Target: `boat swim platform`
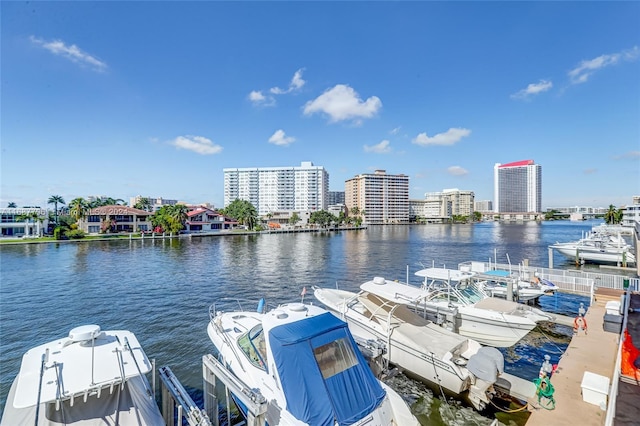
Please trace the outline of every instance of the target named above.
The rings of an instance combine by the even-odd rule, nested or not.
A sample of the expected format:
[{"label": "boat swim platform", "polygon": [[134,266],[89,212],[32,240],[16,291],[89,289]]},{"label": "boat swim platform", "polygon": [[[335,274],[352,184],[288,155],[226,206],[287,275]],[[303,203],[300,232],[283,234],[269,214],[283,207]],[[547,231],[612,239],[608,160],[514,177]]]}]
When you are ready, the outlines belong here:
[{"label": "boat swim platform", "polygon": [[527,426],[571,425],[590,426],[601,426],[605,424],[606,412],[601,406],[584,401],[582,383],[586,371],[609,379],[613,378],[620,336],[619,334],[605,331],[604,326],[605,305],[607,300],[619,300],[619,296],[613,295],[601,295],[600,297],[596,294],[595,301],[587,310],[584,318],[587,326],[586,331],[581,329],[573,336],[565,352],[561,357],[556,370],[550,379],[555,391],[553,395],[555,402],[555,409],[548,409],[547,401],[543,398],[540,404],[536,396],[528,400],[531,414],[526,423]]}]

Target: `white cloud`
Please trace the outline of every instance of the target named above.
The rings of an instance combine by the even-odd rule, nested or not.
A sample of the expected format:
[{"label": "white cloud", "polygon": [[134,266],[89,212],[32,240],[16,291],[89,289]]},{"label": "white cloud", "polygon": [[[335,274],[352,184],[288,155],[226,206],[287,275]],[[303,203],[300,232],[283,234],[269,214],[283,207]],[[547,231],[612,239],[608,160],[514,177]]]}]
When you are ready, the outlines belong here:
[{"label": "white cloud", "polygon": [[286,146],[292,143],[296,140],[294,137],[290,137],[286,136],[284,131],[282,129],[278,129],[269,139],[268,142],[278,146]]},{"label": "white cloud", "polygon": [[84,66],[88,66],[94,70],[101,72],[107,70],[107,64],[101,61],[95,57],[83,51],[74,44],[68,46],[61,40],[46,41],[32,36],[30,38],[31,42],[42,47],[55,55],[61,56],[67,59]]},{"label": "white cloud", "polygon": [[533,83],[529,84],[526,88],[519,91],[511,95],[511,99],[528,99],[530,96],[539,94],[540,93],[545,92],[551,89],[553,85],[551,81],[541,80],[537,83]]},{"label": "white cloud", "polygon": [[401,129],[401,126],[399,126],[393,129],[389,132],[391,135],[395,135],[398,134]]},{"label": "white cloud", "polygon": [[302,74],[305,69],[301,68],[296,71],[287,89],[282,89],[278,87],[274,87],[270,89],[270,92],[274,94],[286,94],[301,89],[305,85],[306,81],[302,78]]},{"label": "white cloud", "polygon": [[200,136],[180,136],[168,143],[178,148],[192,151],[202,155],[219,154],[223,149],[222,147],[213,143],[210,139]]},{"label": "white cloud", "polygon": [[360,118],[371,118],[379,111],[382,106],[380,99],[375,96],[371,96],[365,101],[362,100],[354,89],[347,85],[339,84],[327,90],[321,95],[315,99],[306,103],[304,107],[304,115],[311,115],[318,112],[323,113],[329,116],[331,122],[335,122],[352,119],[358,123]]},{"label": "white cloud", "polygon": [[446,132],[437,134],[433,137],[429,137],[426,133],[421,133],[418,135],[411,141],[415,144],[423,146],[432,145],[452,145],[458,142],[463,138],[469,136],[472,131],[464,128],[449,128]]},{"label": "white cloud", "polygon": [[447,169],[447,171],[450,175],[459,176],[463,176],[469,174],[468,170],[465,169],[459,166],[452,166]]},{"label": "white cloud", "polygon": [[629,151],[629,152],[619,155],[613,157],[614,160],[625,160],[632,159],[630,160],[640,159],[640,151]]},{"label": "white cloud", "polygon": [[390,153],[392,150],[390,146],[388,145],[391,143],[387,140],[383,140],[379,143],[371,146],[365,145],[363,147],[365,152],[377,153],[381,154],[386,153]]},{"label": "white cloud", "polygon": [[266,96],[260,91],[251,91],[249,95],[248,94],[248,98],[254,105],[265,106],[271,106],[275,105],[275,99],[270,96]]},{"label": "white cloud", "polygon": [[568,72],[568,75],[572,84],[579,84],[587,82],[591,75],[597,71],[608,66],[617,64],[621,61],[636,61],[640,56],[640,50],[637,45],[631,49],[620,52],[611,54],[605,54],[590,60],[584,60],[576,67]]}]

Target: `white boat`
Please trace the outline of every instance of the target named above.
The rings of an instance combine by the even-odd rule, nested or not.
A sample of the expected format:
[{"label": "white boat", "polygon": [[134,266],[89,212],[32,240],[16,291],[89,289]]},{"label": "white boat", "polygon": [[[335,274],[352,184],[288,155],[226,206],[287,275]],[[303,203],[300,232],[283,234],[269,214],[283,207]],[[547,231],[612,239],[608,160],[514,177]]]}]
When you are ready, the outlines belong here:
[{"label": "white boat", "polygon": [[635,264],[636,260],[633,246],[627,243],[619,234],[615,235],[602,232],[590,232],[577,241],[566,242],[562,243],[557,242],[549,247],[556,250],[567,257],[587,262],[617,264]]},{"label": "white boat", "polygon": [[521,302],[529,302],[536,301],[542,296],[553,295],[558,287],[549,280],[539,278],[534,276],[533,281],[527,281],[520,278],[518,274],[514,274],[505,270],[490,270],[479,274],[473,278],[476,282],[479,288],[490,296],[493,297],[507,298],[508,292],[508,282],[512,284],[513,297]]},{"label": "white boat", "polygon": [[266,414],[266,421],[270,426],[281,425],[418,425],[418,422],[400,396],[374,376],[362,354],[358,349],[346,323],[319,306],[295,303],[282,305],[266,313],[243,311],[225,313],[216,310],[214,305],[210,310],[211,319],[207,328],[208,335],[216,348],[220,359],[230,373],[253,390],[258,390],[269,404]]},{"label": "white boat", "polygon": [[84,325],[71,330],[68,336],[33,348],[24,354],[19,372],[10,389],[1,422],[2,426],[27,425],[73,425],[81,426],[104,425],[165,425],[164,421],[157,405],[150,385],[145,375],[152,370],[152,366],[134,334],[125,330],[101,331],[99,325]]},{"label": "white boat", "polygon": [[[315,288],[314,296],[330,310],[347,322],[353,335],[365,341],[369,340],[381,342],[384,348],[383,355],[388,361],[424,381],[440,387],[457,396],[464,397],[478,410],[484,409],[495,394],[493,385],[504,370],[504,360],[502,355],[496,348],[482,347],[478,342],[461,336],[437,325],[408,309],[404,303],[382,298],[366,291],[356,293],[335,289]],[[375,285],[386,285],[381,283]]]},{"label": "white boat", "polygon": [[538,322],[554,320],[554,316],[530,306],[489,296],[477,287],[470,278],[475,274],[471,272],[442,268],[426,268],[418,271],[414,274],[425,279],[420,287],[394,281],[376,278],[361,285],[361,289],[387,299],[413,306],[417,312],[436,323],[461,335],[475,340],[484,345],[496,347],[511,347],[536,327]]}]

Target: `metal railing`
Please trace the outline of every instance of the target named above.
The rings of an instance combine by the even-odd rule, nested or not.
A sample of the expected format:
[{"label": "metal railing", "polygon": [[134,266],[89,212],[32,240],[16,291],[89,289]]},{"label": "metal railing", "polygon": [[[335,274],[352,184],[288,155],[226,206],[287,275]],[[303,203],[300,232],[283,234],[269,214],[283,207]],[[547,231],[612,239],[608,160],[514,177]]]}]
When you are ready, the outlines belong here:
[{"label": "metal railing", "polygon": [[483,271],[476,270],[476,272],[483,272],[489,270],[497,269],[510,270],[521,274],[526,278],[532,278],[535,276],[551,281],[562,291],[588,296],[591,296],[593,292],[596,288],[602,288],[622,290],[627,288],[634,289],[640,289],[640,278],[604,273],[580,271],[576,270],[554,269],[536,266],[500,264],[480,262],[464,262],[458,266],[467,265],[472,265],[472,269],[483,268]]}]

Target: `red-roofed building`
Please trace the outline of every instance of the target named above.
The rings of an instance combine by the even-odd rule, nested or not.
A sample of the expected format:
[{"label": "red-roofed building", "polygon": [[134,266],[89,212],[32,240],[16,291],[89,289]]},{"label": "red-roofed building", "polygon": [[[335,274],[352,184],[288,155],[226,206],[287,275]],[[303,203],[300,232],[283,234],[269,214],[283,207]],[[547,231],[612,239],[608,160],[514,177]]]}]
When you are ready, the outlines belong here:
[{"label": "red-roofed building", "polygon": [[542,212],[542,183],[541,166],[534,163],[534,160],[523,160],[504,164],[497,163],[494,167],[494,212],[499,213],[537,213]]},{"label": "red-roofed building", "polygon": [[218,231],[226,229],[231,229],[237,226],[239,224],[236,220],[228,218],[216,211],[203,207],[197,207],[187,213],[186,230],[190,232],[205,232]]},{"label": "red-roofed building", "polygon": [[519,161],[506,164],[499,165],[499,168],[518,167],[524,166],[533,165],[535,164],[533,160],[521,160],[523,161]]}]

